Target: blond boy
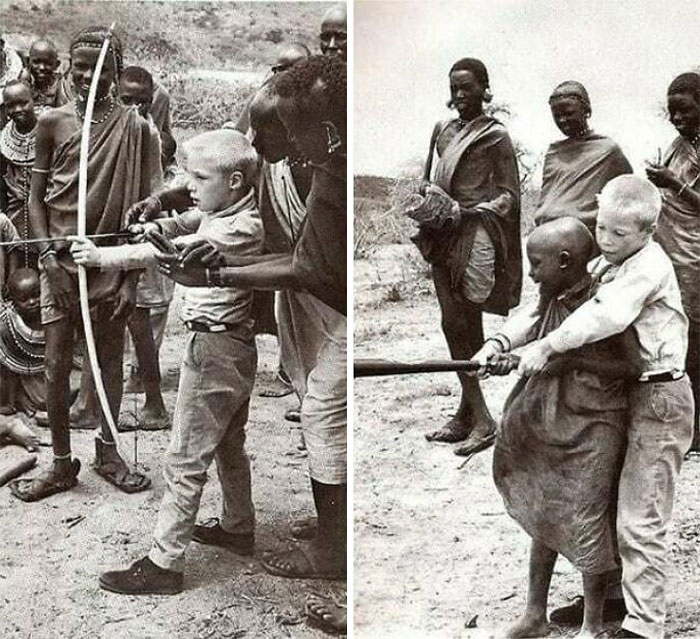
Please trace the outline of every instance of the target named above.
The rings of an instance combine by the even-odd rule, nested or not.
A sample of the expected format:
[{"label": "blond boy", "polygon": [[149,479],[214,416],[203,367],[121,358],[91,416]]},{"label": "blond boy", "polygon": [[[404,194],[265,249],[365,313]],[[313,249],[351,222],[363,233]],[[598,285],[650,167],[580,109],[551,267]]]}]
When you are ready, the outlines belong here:
[{"label": "blond boy", "polygon": [[[244,447],[249,400],[254,382],[257,360],[251,313],[252,290],[240,288],[220,288],[213,283],[208,287],[187,289],[183,304],[182,318],[190,332],[182,364],[170,446],[165,459],[165,491],[150,553],[126,570],[106,572],[100,576],[100,587],[121,594],[174,594],[182,590],[185,551],[194,535],[200,543],[223,545],[240,554],[251,554],[254,546],[254,512],[251,496],[250,466]],[[220,130],[195,136],[185,147],[185,166],[191,198],[198,208],[175,217],[152,222],[165,237],[185,236],[178,239],[179,246],[204,237],[228,257],[259,254],[263,244],[263,232],[253,192],[258,157],[245,136],[236,131]],[[76,262],[103,268],[139,268],[155,265],[157,252],[151,244],[97,250],[90,242],[76,242],[72,249]],[[215,458],[223,495],[223,506],[221,520],[214,527],[194,526],[209,466]]]}]

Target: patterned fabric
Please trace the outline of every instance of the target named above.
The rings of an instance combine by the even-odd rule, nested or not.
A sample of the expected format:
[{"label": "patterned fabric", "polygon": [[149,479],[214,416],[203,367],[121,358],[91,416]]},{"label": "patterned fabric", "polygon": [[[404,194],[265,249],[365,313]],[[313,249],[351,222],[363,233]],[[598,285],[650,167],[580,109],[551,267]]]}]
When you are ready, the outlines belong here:
[{"label": "patterned fabric", "polygon": [[27,326],[11,303],[0,305],[0,363],[14,373],[22,375],[29,375],[39,373],[44,370],[45,342],[43,331],[33,330]]}]

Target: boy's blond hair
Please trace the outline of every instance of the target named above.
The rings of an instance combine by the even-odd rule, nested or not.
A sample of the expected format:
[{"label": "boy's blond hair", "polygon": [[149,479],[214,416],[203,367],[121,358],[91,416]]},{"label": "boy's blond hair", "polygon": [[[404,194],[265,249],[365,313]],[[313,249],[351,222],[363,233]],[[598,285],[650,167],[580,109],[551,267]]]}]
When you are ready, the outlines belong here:
[{"label": "boy's blond hair", "polygon": [[238,131],[227,129],[217,129],[217,130],[201,133],[188,140],[183,146],[183,152],[185,157],[193,155],[213,161],[219,171],[227,177],[236,171],[241,173],[247,186],[254,185],[258,164],[258,156],[247,137]]},{"label": "boy's blond hair", "polygon": [[625,174],[610,180],[603,188],[597,198],[599,209],[614,210],[636,219],[642,229],[652,229],[656,223],[662,207],[662,200],[660,192],[649,180],[630,174]]}]

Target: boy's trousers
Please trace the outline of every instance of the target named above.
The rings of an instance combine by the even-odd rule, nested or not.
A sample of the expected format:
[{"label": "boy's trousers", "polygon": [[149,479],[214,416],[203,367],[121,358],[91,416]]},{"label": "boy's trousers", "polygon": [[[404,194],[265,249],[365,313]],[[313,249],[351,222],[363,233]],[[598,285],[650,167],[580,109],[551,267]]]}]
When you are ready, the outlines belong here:
[{"label": "boy's trousers", "polygon": [[622,589],[628,613],[623,623],[623,628],[652,639],[663,638],[666,611],[665,590],[668,569],[666,536],[672,513],[675,486],[683,458],[690,445],[693,427],[693,400],[688,377],[676,381],[635,384],[630,393],[630,422],[627,449],[620,479],[617,524],[617,530],[622,567]]},{"label": "boy's trousers", "polygon": [[191,539],[209,466],[215,458],[223,496],[223,506],[220,524],[228,532],[240,534],[252,533],[254,529],[254,510],[251,497],[251,481],[249,461],[244,449],[245,433],[249,401],[254,382],[257,363],[257,353],[254,340],[242,340],[231,332],[217,333],[194,332],[190,335],[182,363],[170,445],[165,458],[165,489],[154,534],[153,544],[149,557],[157,566],[183,572],[185,551]]}]

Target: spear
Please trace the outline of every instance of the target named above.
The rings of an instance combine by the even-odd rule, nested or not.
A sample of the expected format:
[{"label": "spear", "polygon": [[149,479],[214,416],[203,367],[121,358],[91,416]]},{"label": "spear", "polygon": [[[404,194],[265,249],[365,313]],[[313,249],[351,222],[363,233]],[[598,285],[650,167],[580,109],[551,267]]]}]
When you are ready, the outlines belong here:
[{"label": "spear", "polygon": [[[403,362],[384,359],[354,358],[354,377],[361,377],[399,375],[441,372],[477,372],[481,367],[480,363],[470,360],[425,360],[414,362]],[[487,364],[487,371],[491,374],[506,375],[511,371],[517,368],[520,359],[514,355],[510,355],[507,366],[500,365],[497,369]]]}]

